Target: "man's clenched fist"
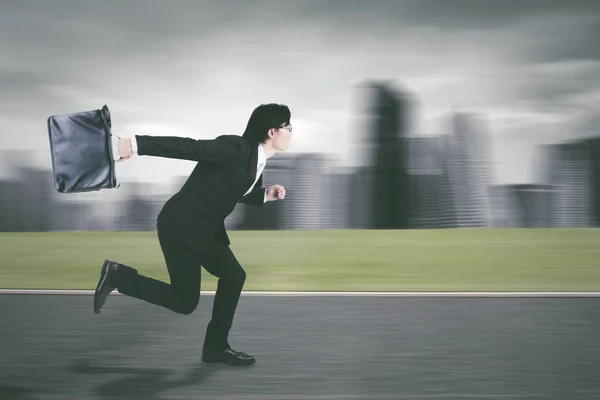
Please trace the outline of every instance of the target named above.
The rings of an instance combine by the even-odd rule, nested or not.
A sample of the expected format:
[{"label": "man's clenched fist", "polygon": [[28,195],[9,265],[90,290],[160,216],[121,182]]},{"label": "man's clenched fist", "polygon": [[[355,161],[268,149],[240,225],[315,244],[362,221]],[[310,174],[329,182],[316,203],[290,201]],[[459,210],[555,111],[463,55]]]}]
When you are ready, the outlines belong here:
[{"label": "man's clenched fist", "polygon": [[285,189],[283,186],[279,185],[273,185],[267,189],[266,196],[268,201],[270,201],[281,200],[285,198]]},{"label": "man's clenched fist", "polygon": [[133,150],[131,142],[131,139],[126,138],[124,139],[119,139],[117,145],[117,152],[120,158],[116,161],[118,162],[123,161],[129,159],[133,154]]}]

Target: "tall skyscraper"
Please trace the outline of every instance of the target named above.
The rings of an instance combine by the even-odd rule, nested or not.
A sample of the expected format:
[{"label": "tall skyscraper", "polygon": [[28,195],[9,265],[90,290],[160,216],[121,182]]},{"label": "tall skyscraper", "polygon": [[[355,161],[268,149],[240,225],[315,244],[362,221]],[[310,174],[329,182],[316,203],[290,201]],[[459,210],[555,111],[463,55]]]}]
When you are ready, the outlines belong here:
[{"label": "tall skyscraper", "polygon": [[327,228],[329,223],[330,213],[328,209],[328,201],[331,195],[326,186],[327,181],[325,175],[327,164],[327,156],[319,153],[303,153],[297,155],[294,159],[293,173],[294,179],[293,183],[289,186],[289,190],[286,189],[286,200],[293,208],[293,229],[320,229]]},{"label": "tall skyscraper", "polygon": [[590,149],[592,160],[592,181],[593,189],[592,187],[593,194],[594,226],[600,226],[600,137],[595,137],[590,140]]},{"label": "tall skyscraper", "polygon": [[491,202],[491,193],[492,177],[490,144],[486,133],[482,124],[471,115],[458,113],[451,116],[448,127],[449,134],[443,136],[444,144],[443,154],[444,166],[447,170],[455,208],[455,227],[492,227]]},{"label": "tall skyscraper", "polygon": [[350,178],[349,213],[349,224],[352,229],[367,229],[372,227],[372,210],[374,201],[373,190],[373,170],[371,166],[363,166],[356,169],[352,174]]},{"label": "tall skyscraper", "polygon": [[339,169],[334,171],[330,171],[323,176],[324,180],[324,190],[323,195],[326,201],[324,223],[324,228],[329,229],[347,229],[351,227],[350,213],[351,205],[356,199],[351,194],[351,188],[352,172],[346,169]]},{"label": "tall skyscraper", "polygon": [[520,219],[521,217],[517,200],[511,190],[511,185],[492,185],[490,188],[492,223],[492,227],[499,228],[515,228],[520,227]]},{"label": "tall skyscraper", "polygon": [[25,224],[23,220],[24,210],[26,207],[22,193],[24,192],[24,183],[17,180],[0,180],[0,232],[14,232],[25,231]]},{"label": "tall skyscraper", "polygon": [[512,227],[525,228],[543,228],[552,226],[552,187],[547,185],[533,184],[516,184],[514,185],[505,185],[506,190],[511,200],[511,215],[513,223]]},{"label": "tall skyscraper", "polygon": [[600,183],[600,138],[591,138],[563,143],[541,146],[543,157],[540,172],[542,176],[542,181],[550,185],[555,189],[552,198],[552,226],[559,227],[581,227],[598,225],[600,212],[598,205],[600,193],[598,187]]},{"label": "tall skyscraper", "polygon": [[368,128],[372,133],[370,139],[375,156],[371,158],[372,179],[371,190],[371,220],[369,224],[371,228],[395,229],[408,227],[409,205],[409,193],[410,187],[406,170],[407,142],[401,139],[407,136],[410,124],[409,113],[411,102],[410,96],[397,90],[388,83],[368,83],[369,95],[367,106],[367,112],[371,114],[372,127]]},{"label": "tall skyscraper", "polygon": [[422,136],[420,137],[412,137],[405,139],[408,146],[407,169],[409,180],[409,227],[414,229],[429,228],[439,228],[447,226],[450,221],[446,213],[452,213],[450,198],[445,191],[444,178],[445,171],[442,166],[438,144],[439,138]]}]

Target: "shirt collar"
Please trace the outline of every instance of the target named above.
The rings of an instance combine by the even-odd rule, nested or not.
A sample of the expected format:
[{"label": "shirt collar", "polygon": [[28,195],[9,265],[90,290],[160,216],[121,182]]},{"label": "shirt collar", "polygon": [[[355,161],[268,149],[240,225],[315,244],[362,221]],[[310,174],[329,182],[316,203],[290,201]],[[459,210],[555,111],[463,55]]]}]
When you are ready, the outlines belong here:
[{"label": "shirt collar", "polygon": [[266,155],[263,148],[262,144],[259,143],[258,148],[258,165],[265,163],[266,163]]}]

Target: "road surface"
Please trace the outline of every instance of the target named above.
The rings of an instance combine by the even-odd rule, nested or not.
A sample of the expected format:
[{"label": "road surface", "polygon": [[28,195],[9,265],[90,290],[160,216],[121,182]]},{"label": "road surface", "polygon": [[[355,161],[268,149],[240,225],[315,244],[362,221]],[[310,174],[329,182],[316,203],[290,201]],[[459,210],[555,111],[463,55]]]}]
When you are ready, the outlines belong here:
[{"label": "road surface", "polygon": [[101,316],[93,315],[91,295],[6,295],[0,295],[0,400],[53,399],[102,400],[135,399],[152,400],[183,399],[391,399],[600,399],[600,300],[595,298],[459,298],[242,296],[230,340],[234,348],[254,354],[258,363],[250,367],[203,365],[200,361],[201,346],[212,303],[212,296],[203,296],[195,314],[184,316],[123,296],[110,296]]}]

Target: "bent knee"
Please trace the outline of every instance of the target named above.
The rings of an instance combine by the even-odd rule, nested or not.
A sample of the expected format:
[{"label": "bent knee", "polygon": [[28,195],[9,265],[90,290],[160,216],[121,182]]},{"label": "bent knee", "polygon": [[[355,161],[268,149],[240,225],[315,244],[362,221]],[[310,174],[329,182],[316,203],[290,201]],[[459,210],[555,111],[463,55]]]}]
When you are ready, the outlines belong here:
[{"label": "bent knee", "polygon": [[230,273],[225,276],[223,276],[219,279],[231,284],[235,284],[236,285],[243,286],[246,280],[246,273],[241,267],[240,269]]},{"label": "bent knee", "polygon": [[199,303],[199,297],[190,297],[188,298],[182,298],[180,304],[178,312],[181,314],[185,315],[189,315],[193,313],[196,309]]},{"label": "bent knee", "polygon": [[241,285],[242,285],[245,283],[246,279],[246,273],[244,269],[242,268],[240,268],[238,272],[232,277],[235,282]]}]

